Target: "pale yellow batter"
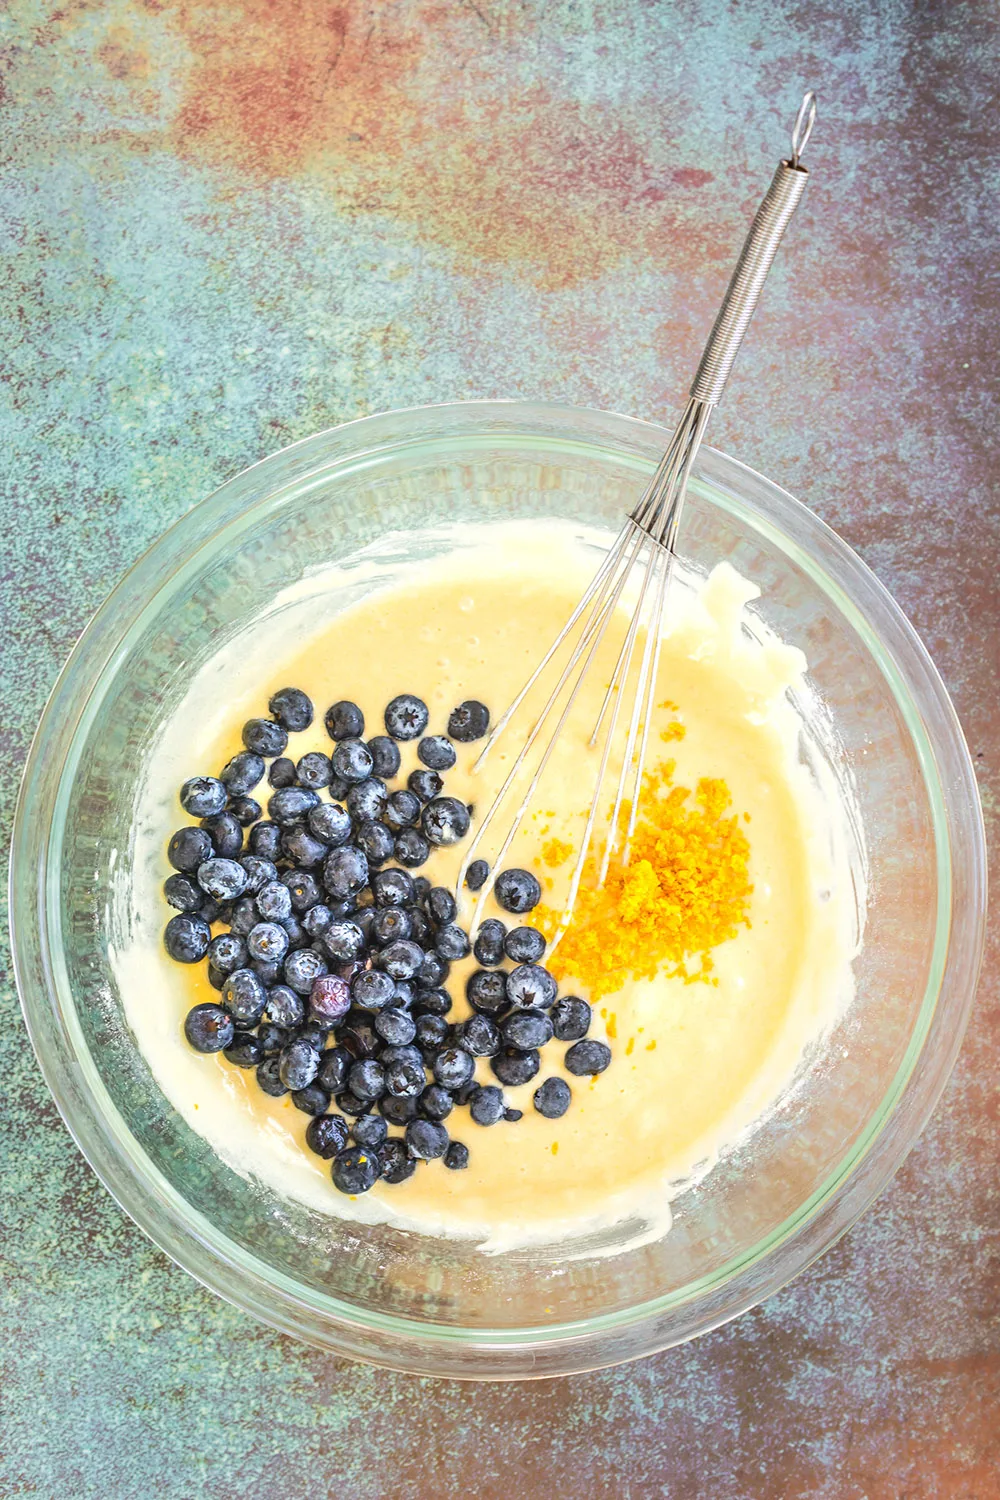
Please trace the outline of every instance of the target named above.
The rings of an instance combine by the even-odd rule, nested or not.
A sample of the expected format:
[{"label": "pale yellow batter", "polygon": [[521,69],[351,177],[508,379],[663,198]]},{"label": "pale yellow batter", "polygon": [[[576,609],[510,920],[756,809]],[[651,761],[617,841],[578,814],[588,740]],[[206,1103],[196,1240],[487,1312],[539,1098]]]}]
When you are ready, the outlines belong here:
[{"label": "pale yellow batter", "polygon": [[[677,761],[676,782],[691,787],[705,775],[727,780],[736,812],[750,814],[752,926],[715,950],[716,986],[665,979],[633,983],[599,1004],[590,1034],[613,1048],[611,1068],[594,1080],[573,1078],[560,1067],[566,1044],[550,1042],[536,1081],[504,1092],[523,1120],[480,1128],[462,1108],[452,1112],[446,1127],[470,1148],[469,1170],[451,1173],[440,1163],[422,1165],[406,1184],[377,1186],[362,1202],[346,1201],[329,1183],[329,1167],[304,1147],[307,1119],[289,1101],[263,1096],[250,1073],[189,1052],[180,1036],[183,1013],[197,1000],[215,998],[203,972],[172,967],[150,937],[165,915],[154,883],[167,873],[161,848],[180,817],[171,797],[139,831],[150,879],[135,894],[136,939],[116,956],[127,996],[144,975],[144,994],[129,1014],[141,1044],[172,1101],[235,1165],[333,1212],[392,1217],[429,1231],[476,1234],[492,1247],[559,1234],[638,1211],[651,1222],[666,1222],[671,1191],[706,1168],[787,1086],[806,1046],[850,994],[852,945],[844,867],[837,858],[839,809],[829,805],[798,759],[799,720],[785,694],[805,667],[799,652],[741,631],[742,606],[755,591],[724,565],[698,592],[678,582],[661,656],[658,701],[670,699],[687,733],[665,748],[654,731],[650,742]],[[166,743],[146,782],[171,774],[170,793],[186,775],[217,770],[238,747],[242,720],[263,710],[270,692],[285,684],[304,688],[318,708],[313,730],[293,737],[291,754],[329,747],[321,714],[336,698],[354,699],[369,717],[365,735],[382,732],[381,709],[397,692],[414,691],[430,705],[430,733],[444,732],[450,708],[469,696],[487,702],[495,716],[508,704],[571,609],[594,564],[568,528],[554,523],[514,523],[462,535],[462,550],[406,572],[306,635],[300,623],[309,611],[285,611],[299,626],[267,633],[280,647],[269,656],[262,637],[239,668],[229,652],[226,702],[218,703],[219,674],[203,674],[172,748]],[[581,710],[564,735],[525,831],[506,863],[525,864],[551,880],[538,851],[554,835],[577,843],[591,787],[585,737],[607,684],[611,657],[593,671]],[[477,777],[471,771],[479,746],[459,746],[459,765],[445,775],[445,792],[485,808],[520,745],[517,725]],[[544,1120],[531,1106],[535,1086],[554,1072],[568,1078],[574,1094],[569,1112],[559,1121]],[[435,883],[453,884],[464,849],[435,851],[422,871]],[[453,1020],[468,1013],[463,991],[472,960],[452,967]],[[418,761],[410,744],[397,785]],[[477,1065],[482,1082],[495,1082],[485,1058]],[[559,881],[545,898],[559,903]]]}]

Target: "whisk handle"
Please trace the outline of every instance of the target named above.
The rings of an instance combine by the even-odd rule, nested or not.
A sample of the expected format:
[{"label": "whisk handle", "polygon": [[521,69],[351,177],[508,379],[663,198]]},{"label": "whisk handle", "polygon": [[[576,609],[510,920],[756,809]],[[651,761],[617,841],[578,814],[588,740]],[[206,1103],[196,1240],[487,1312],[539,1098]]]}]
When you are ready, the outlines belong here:
[{"label": "whisk handle", "polygon": [[751,226],[690,391],[691,399],[710,407],[716,405],[720,400],[784,233],[803,195],[809,174],[798,162],[796,150],[791,160],[781,162]]}]

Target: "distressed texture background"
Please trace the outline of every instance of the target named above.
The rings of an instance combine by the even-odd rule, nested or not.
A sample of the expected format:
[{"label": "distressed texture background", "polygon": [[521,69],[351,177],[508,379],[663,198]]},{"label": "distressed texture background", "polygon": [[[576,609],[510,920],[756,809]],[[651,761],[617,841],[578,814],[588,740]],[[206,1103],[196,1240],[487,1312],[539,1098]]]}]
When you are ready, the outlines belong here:
[{"label": "distressed texture background", "polygon": [[[713,440],[805,498],[863,554],[918,625],[954,695],[974,753],[991,830],[998,820],[999,510],[993,476],[997,410],[996,80],[1000,65],[1000,16],[993,4],[856,0],[807,6],[787,0],[401,0],[341,4],[302,0],[17,0],[2,18],[3,293],[0,784],[5,832],[32,726],[68,648],[121,571],[175,518],[238,468],[315,429],[389,406],[493,395],[561,399],[672,420],[746,224],[781,150],[804,85],[821,92],[809,193],[778,264]],[[252,1325],[170,1265],[122,1215],[80,1159],[42,1085],[22,1030],[7,965],[2,992],[0,1300],[0,1496],[262,1496],[335,1493],[340,1500],[459,1495],[890,1497],[1000,1495],[997,930],[959,1067],[934,1120],[891,1189],[841,1244],[782,1294],[717,1334],[633,1366],[553,1383],[492,1388],[422,1382],[336,1362]]]}]

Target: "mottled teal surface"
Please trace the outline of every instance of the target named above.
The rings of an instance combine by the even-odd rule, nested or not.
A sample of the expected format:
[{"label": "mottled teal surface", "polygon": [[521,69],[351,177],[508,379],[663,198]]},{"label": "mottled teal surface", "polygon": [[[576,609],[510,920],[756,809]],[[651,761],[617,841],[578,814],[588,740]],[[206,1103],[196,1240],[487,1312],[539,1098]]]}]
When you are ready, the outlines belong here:
[{"label": "mottled teal surface", "polygon": [[[314,429],[385,407],[490,395],[561,399],[671,420],[746,224],[772,169],[804,85],[821,92],[808,189],[712,439],[804,498],[859,549],[921,629],[953,693],[975,756],[991,831],[997,826],[1000,511],[993,471],[997,425],[997,125],[1000,23],[995,5],[602,0],[396,0],[392,3],[162,0],[16,0],[2,24],[3,446],[1,789],[5,833],[32,727],[67,650],[119,574],[164,527],[235,470]],[[122,1215],[79,1157],[43,1087],[23,1032],[3,951],[0,1497],[337,1495],[338,1500],[527,1496],[894,1497],[1000,1495],[998,956],[995,930],[971,1031],[941,1107],[895,1184],[843,1242],[792,1286],[727,1329],[634,1366],[553,1383],[495,1388],[433,1384],[334,1361],[251,1324],[170,1265]]]}]

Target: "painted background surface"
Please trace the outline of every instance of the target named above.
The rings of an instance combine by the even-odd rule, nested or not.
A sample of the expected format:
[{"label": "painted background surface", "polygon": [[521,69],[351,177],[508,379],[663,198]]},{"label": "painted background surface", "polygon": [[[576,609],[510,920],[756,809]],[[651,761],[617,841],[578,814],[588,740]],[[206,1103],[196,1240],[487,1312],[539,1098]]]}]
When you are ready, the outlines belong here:
[{"label": "painted background surface", "polygon": [[[175,518],[237,469],[313,430],[386,407],[482,396],[545,397],[672,420],[746,224],[780,152],[803,85],[821,92],[808,189],[712,439],[804,498],[859,550],[908,611],[936,658],[967,730],[992,831],[997,824],[1000,510],[993,473],[997,425],[998,12],[990,3],[572,0],[404,0],[340,4],[307,0],[17,0],[2,18],[2,531],[0,775],[4,837],[31,728],[70,645],[122,570]],[[82,1162],[44,1090],[19,1022],[6,953],[0,1034],[0,1402],[0,1496],[419,1497],[888,1497],[1000,1495],[998,960],[996,931],[969,1036],[942,1105],[893,1187],[833,1252],[768,1304],[702,1341],[629,1367],[554,1383],[490,1388],[428,1383],[332,1361],[251,1324],[176,1270],[128,1223]]]}]

